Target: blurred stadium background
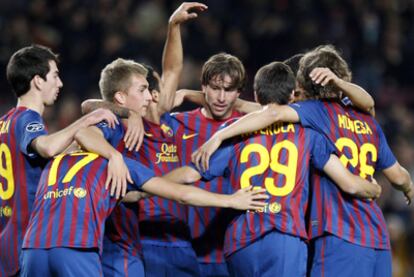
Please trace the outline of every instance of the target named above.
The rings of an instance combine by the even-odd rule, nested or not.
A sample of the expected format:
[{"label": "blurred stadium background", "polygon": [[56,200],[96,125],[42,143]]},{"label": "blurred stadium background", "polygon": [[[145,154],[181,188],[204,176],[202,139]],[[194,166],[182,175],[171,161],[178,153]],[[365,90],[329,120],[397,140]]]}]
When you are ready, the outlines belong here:
[{"label": "blurred stadium background", "polygon": [[[374,96],[376,103],[377,118],[382,125],[392,148],[401,163],[414,175],[414,0],[351,0],[347,1],[331,0],[300,0],[296,1],[280,0],[249,0],[229,1],[212,0],[204,1],[210,8],[196,20],[182,27],[185,62],[180,88],[200,88],[199,76],[202,64],[212,54],[223,51],[236,55],[244,62],[248,73],[249,83],[242,95],[244,99],[252,99],[252,81],[254,74],[259,67],[274,60],[282,60],[292,55],[325,43],[332,43],[341,50],[352,69],[355,82],[362,86]],[[15,105],[15,99],[8,86],[5,74],[6,65],[12,53],[21,47],[34,43],[45,44],[61,55],[61,75],[64,85],[54,110],[49,109],[46,117],[51,131],[61,128],[79,117],[81,100],[99,97],[98,84],[100,70],[116,57],[130,58],[153,65],[159,72],[168,17],[181,2],[162,0],[0,0],[0,110],[2,114]],[[380,202],[387,220],[393,248],[394,276],[414,276],[414,206],[406,207],[401,194],[393,191],[382,176],[376,178],[384,187]]]}]

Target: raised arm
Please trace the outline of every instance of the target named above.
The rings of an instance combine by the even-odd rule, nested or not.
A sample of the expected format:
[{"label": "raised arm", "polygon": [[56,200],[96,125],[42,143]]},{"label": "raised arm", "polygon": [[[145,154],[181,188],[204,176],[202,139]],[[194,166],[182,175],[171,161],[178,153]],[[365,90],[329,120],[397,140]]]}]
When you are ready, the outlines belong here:
[{"label": "raised arm", "polygon": [[290,122],[294,123],[299,121],[299,117],[296,111],[292,108],[286,105],[271,104],[264,107],[262,110],[250,113],[242,117],[238,120],[225,128],[218,131],[205,143],[196,151],[192,155],[192,160],[196,165],[198,169],[207,170],[210,157],[218,148],[224,140],[245,133],[253,132],[262,129],[275,122]]},{"label": "raised arm", "polygon": [[32,141],[30,145],[39,155],[45,158],[50,158],[60,153],[66,149],[73,141],[76,133],[79,129],[87,127],[98,123],[102,121],[106,121],[110,127],[114,127],[118,122],[114,114],[108,110],[104,109],[99,109],[91,113],[82,117],[67,127],[55,133],[47,135],[40,136]]},{"label": "raised arm", "polygon": [[402,192],[403,192],[404,195],[406,199],[406,204],[410,204],[414,196],[414,188],[412,180],[410,175],[407,170],[403,167],[397,162],[394,165],[388,168],[383,170],[383,172],[386,177],[391,183],[393,187],[394,188]]},{"label": "raised arm", "polygon": [[162,73],[160,85],[160,90],[161,90],[159,102],[157,106],[158,113],[160,116],[166,112],[169,112],[174,106],[174,99],[183,66],[183,50],[181,38],[180,25],[185,22],[198,16],[194,11],[203,11],[207,9],[207,6],[201,3],[193,2],[186,2],[181,4],[179,8],[172,14],[169,20],[167,37],[163,52],[162,69]]},{"label": "raised arm", "polygon": [[375,117],[375,112],[374,105],[375,103],[373,98],[366,90],[361,87],[357,85],[339,78],[328,68],[314,68],[310,74],[311,79],[316,83],[324,86],[331,82],[343,92],[351,101],[353,105],[360,110],[364,112],[369,113]]},{"label": "raised arm", "polygon": [[336,183],[341,190],[353,196],[360,198],[374,199],[379,197],[381,192],[381,187],[377,184],[372,183],[353,174],[343,166],[338,157],[334,155],[331,155],[330,158],[326,164],[323,169],[326,174]]}]

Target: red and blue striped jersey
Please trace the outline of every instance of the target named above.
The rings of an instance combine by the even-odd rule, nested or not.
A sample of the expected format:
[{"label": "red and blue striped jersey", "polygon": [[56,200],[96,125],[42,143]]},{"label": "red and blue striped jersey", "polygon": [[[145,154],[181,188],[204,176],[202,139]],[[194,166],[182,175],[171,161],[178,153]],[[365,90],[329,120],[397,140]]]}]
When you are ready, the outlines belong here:
[{"label": "red and blue striped jersey", "polygon": [[[193,247],[198,257],[199,262],[206,263],[225,263],[223,248],[225,231],[232,217],[232,211],[216,208],[188,207],[188,220],[191,232]],[[173,114],[173,127],[177,143],[178,151],[182,165],[187,165],[191,163],[191,154],[210,138],[219,128],[225,121],[215,120],[207,118],[203,115],[200,108],[187,112]],[[217,178],[209,182],[198,182],[194,185],[206,190],[218,193],[229,193],[226,189],[228,186],[225,178]],[[239,112],[233,112],[229,120],[241,116]]]},{"label": "red and blue striped jersey", "polygon": [[19,257],[24,234],[25,234],[30,215],[37,186],[41,173],[46,161],[31,150],[30,143],[37,137],[47,134],[41,114],[23,107],[20,107],[11,109],[6,115],[0,118],[0,276],[7,276],[16,274],[19,269]]},{"label": "red and blue striped jersey", "polygon": [[[140,211],[139,209],[139,216],[141,240],[151,244],[159,245],[190,246],[190,235],[189,228],[187,224],[187,207],[174,201],[165,199],[157,196],[139,200]],[[175,141],[173,129],[171,127],[171,116],[167,113],[160,118],[160,125],[144,120],[145,136],[142,146],[136,156],[136,159],[153,170],[157,176],[163,175],[180,166],[179,158]]]},{"label": "red and blue striped jersey", "polygon": [[334,149],[324,137],[311,129],[301,127],[299,124],[287,124],[275,123],[266,128],[250,134],[245,134],[225,143],[211,158],[209,170],[200,174],[208,180],[221,176],[229,176],[231,193],[249,186],[265,188],[269,196],[268,203],[264,208],[257,212],[248,211],[239,213],[233,220],[227,229],[225,237],[225,255],[228,256],[254,242],[269,232],[276,230],[291,235],[307,239],[305,216],[308,204],[309,184],[309,174],[311,165],[322,170]]},{"label": "red and blue striped jersey", "polygon": [[[38,187],[32,212],[23,244],[23,248],[46,249],[59,247],[78,248],[96,248],[101,252],[105,226],[105,221],[117,204],[117,200],[109,195],[109,190],[105,189],[105,184],[107,177],[107,160],[94,153],[82,152],[59,155],[49,162],[42,174]],[[128,184],[128,190],[138,190],[147,181],[154,176],[151,170],[139,163],[125,157],[125,161],[135,184]]]},{"label": "red and blue striped jersey", "polygon": [[[338,150],[342,163],[353,173],[369,180],[376,170],[386,169],[394,164],[396,160],[389,147],[381,128],[374,118],[369,115],[356,111],[352,107],[333,102],[313,100],[290,105],[298,112],[302,126],[310,127],[324,135]],[[390,245],[384,217],[378,205],[373,201],[369,202],[351,197],[342,192],[327,178],[315,173],[314,178],[314,191],[312,195],[311,216],[309,232],[312,239],[326,232],[333,234],[349,242],[370,248],[389,249]]]},{"label": "red and blue striped jersey", "polygon": [[[138,203],[123,203],[116,206],[107,220],[105,230],[105,238],[110,240],[115,243],[116,243],[130,255],[137,257],[141,255],[141,248],[139,229],[138,216],[139,208]],[[126,157],[133,159],[135,159],[135,151],[128,151],[123,140],[126,129],[123,124],[116,125],[115,129],[110,128],[104,121],[96,126],[103,132],[105,138],[109,143]],[[120,118],[117,119],[121,122]]]}]

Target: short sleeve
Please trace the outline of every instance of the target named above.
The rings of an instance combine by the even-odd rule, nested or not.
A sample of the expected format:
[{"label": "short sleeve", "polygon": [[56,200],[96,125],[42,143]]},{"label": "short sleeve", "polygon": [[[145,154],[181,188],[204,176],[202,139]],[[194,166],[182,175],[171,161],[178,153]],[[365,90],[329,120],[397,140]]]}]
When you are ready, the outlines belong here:
[{"label": "short sleeve", "polygon": [[292,108],[298,113],[300,120],[301,126],[312,128],[323,133],[326,133],[326,127],[329,131],[329,124],[326,123],[328,118],[323,105],[321,101],[315,100],[310,100],[304,101],[288,105]]},{"label": "short sleeve", "polygon": [[147,181],[155,176],[154,172],[150,169],[139,162],[129,158],[124,157],[124,160],[129,170],[132,179],[134,183],[132,184],[128,184],[128,189],[133,190],[141,190],[141,188]]},{"label": "short sleeve", "polygon": [[[104,136],[104,137],[107,141],[111,141],[111,140],[115,135],[117,133],[122,132],[122,128],[121,124],[118,124],[114,127],[116,128],[111,128],[104,120],[96,125],[97,128],[101,130]],[[118,117],[118,121],[121,122],[121,118]]]},{"label": "short sleeve", "polygon": [[226,174],[228,170],[228,165],[229,161],[232,156],[232,152],[233,146],[230,144],[225,144],[217,150],[210,159],[209,164],[209,168],[207,171],[203,172],[199,171],[192,162],[189,166],[193,168],[199,172],[203,179],[209,181],[217,177],[224,176],[226,176]]},{"label": "short sleeve", "polygon": [[45,126],[44,122],[40,114],[34,111],[29,110],[26,111],[18,118],[16,126],[16,142],[19,146],[21,152],[28,156],[32,158],[37,157],[37,153],[30,147],[32,141],[40,136],[47,135],[48,133]]},{"label": "short sleeve", "polygon": [[376,165],[376,169],[378,170],[382,170],[390,167],[395,164],[397,160],[396,159],[389,146],[385,136],[381,128],[378,125],[377,131],[379,138],[379,139],[378,160]]},{"label": "short sleeve", "polygon": [[309,129],[308,130],[312,138],[311,146],[312,148],[311,152],[312,160],[314,167],[322,171],[324,167],[328,161],[330,157],[330,155],[336,151],[335,149],[329,141],[323,136],[317,132]]}]

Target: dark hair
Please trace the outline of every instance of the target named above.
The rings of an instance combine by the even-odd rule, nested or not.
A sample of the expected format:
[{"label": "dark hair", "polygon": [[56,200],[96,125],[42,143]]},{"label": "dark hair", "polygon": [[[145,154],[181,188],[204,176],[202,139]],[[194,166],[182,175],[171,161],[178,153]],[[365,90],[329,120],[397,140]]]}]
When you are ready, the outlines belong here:
[{"label": "dark hair", "polygon": [[30,90],[30,81],[37,75],[46,80],[46,76],[50,70],[49,61],[53,61],[58,62],[58,56],[46,47],[38,45],[34,45],[26,47],[19,50],[12,55],[7,66],[7,79],[12,88],[13,91],[18,98]]},{"label": "dark hair", "polygon": [[151,66],[146,64],[142,64],[147,70],[148,71],[146,79],[148,82],[149,86],[148,88],[151,93],[154,90],[158,90],[156,91],[160,92],[159,84],[159,80],[154,76],[154,70]]},{"label": "dark hair", "polygon": [[294,75],[296,76],[299,68],[300,59],[305,55],[302,53],[299,54],[297,54],[283,61],[283,63],[284,63],[290,67]]},{"label": "dark hair", "polygon": [[300,87],[304,89],[304,94],[305,98],[331,98],[334,96],[339,96],[339,89],[335,86],[329,84],[325,86],[322,86],[313,82],[309,75],[312,71],[314,69],[318,67],[327,67],[338,77],[346,81],[351,81],[352,77],[352,74],[345,60],[341,56],[334,46],[330,45],[322,45],[307,53],[304,56],[300,61],[300,64],[297,76],[297,80]]},{"label": "dark hair", "polygon": [[290,98],[291,94],[295,87],[295,77],[290,67],[285,64],[281,62],[273,62],[260,68],[256,74],[254,81],[254,88],[257,98],[258,102],[262,105],[271,104],[269,103],[285,104],[289,103]]},{"label": "dark hair", "polygon": [[223,79],[225,75],[229,75],[232,80],[232,84],[229,86],[228,90],[238,90],[239,92],[243,90],[246,82],[246,78],[245,69],[241,61],[236,57],[232,55],[225,53],[220,53],[210,57],[208,61],[203,65],[202,71],[201,82],[204,86],[208,85],[211,80],[217,76]]}]

